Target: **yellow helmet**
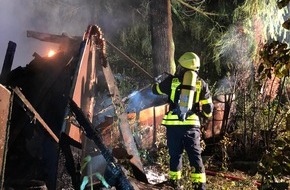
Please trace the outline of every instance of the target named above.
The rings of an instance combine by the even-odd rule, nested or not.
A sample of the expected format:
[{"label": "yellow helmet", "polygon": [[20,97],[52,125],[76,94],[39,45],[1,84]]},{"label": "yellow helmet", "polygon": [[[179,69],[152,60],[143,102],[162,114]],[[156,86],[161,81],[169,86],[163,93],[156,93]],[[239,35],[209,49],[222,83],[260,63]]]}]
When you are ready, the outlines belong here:
[{"label": "yellow helmet", "polygon": [[187,52],[183,54],[178,60],[178,61],[183,68],[184,66],[184,68],[196,71],[198,71],[200,67],[200,60],[199,58],[195,53],[191,52]]}]

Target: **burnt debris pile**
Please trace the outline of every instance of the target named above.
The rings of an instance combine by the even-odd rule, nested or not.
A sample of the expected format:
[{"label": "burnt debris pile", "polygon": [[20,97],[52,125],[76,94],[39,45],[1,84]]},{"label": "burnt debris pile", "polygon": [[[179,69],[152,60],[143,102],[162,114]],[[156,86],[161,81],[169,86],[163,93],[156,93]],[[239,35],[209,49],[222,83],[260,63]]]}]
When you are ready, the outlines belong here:
[{"label": "burnt debris pile", "polygon": [[[83,36],[69,36],[65,34],[58,35],[27,31],[27,36],[43,41],[59,44],[59,48],[54,55],[44,57],[34,53],[34,59],[24,67],[18,67],[11,71],[11,67],[16,46],[15,42],[9,42],[0,80],[0,99],[1,157],[1,189],[85,189],[92,185],[96,186],[116,187],[116,189],[136,189],[137,186],[132,184],[121,168],[115,161],[111,154],[111,149],[114,145],[106,137],[106,133],[113,133],[115,142],[122,145],[126,153],[130,155],[129,161],[132,166],[135,180],[146,185],[147,181],[127,119],[127,115],[112,72],[106,58],[105,40],[99,27],[94,25],[89,25]],[[94,121],[94,110],[101,98],[110,100],[115,113],[115,117],[107,116],[105,121]],[[92,179],[94,173],[106,174],[106,179],[102,180],[98,179],[88,183],[83,180],[86,176]],[[113,130],[109,127],[116,121],[117,117],[117,130]],[[89,164],[85,163],[88,156],[95,162]],[[99,169],[96,165],[102,165],[103,170]],[[91,123],[100,123],[97,127]],[[75,106],[72,112],[71,105]],[[80,121],[80,112],[83,117]],[[99,86],[99,82],[104,83]]]}]

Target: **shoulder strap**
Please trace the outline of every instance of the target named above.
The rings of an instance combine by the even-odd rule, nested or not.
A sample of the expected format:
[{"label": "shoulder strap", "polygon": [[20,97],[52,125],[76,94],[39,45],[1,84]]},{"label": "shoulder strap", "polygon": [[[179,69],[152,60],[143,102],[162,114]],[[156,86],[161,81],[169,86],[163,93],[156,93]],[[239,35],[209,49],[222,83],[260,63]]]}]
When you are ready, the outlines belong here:
[{"label": "shoulder strap", "polygon": [[173,103],[174,101],[177,87],[181,84],[181,83],[178,78],[174,78],[172,79],[171,88],[171,92],[170,99]]},{"label": "shoulder strap", "polygon": [[200,94],[202,86],[202,81],[200,80],[199,79],[196,83],[196,92],[195,103],[198,103],[199,102]]}]

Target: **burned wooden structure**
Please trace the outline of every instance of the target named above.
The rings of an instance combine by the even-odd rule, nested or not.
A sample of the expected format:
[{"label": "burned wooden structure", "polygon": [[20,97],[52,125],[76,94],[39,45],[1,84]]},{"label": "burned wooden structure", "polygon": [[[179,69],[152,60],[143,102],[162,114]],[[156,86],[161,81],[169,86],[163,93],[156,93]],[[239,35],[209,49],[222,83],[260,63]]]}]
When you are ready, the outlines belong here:
[{"label": "burned wooden structure", "polygon": [[[59,49],[53,57],[39,55],[34,53],[34,58],[28,65],[11,70],[16,44],[12,42],[9,43],[0,79],[0,125],[1,189],[24,189],[33,187],[40,189],[79,189],[83,185],[102,185],[100,179],[93,180],[92,176],[96,171],[107,175],[109,181],[121,173],[113,169],[111,164],[116,164],[112,158],[104,159],[104,154],[111,154],[105,148],[114,152],[113,148],[122,146],[125,150],[133,171],[135,183],[122,186],[122,180],[115,180],[110,183],[119,189],[162,189],[162,186],[155,186],[148,183],[137,149],[152,149],[157,140],[156,132],[167,109],[166,104],[141,110],[136,113],[127,113],[111,69],[106,59],[106,41],[103,37],[101,30],[98,26],[90,25],[82,36],[55,35],[31,31],[27,31],[27,36],[43,41],[59,44]],[[217,113],[223,114],[225,109],[229,109],[222,102],[223,106],[215,103],[216,107],[213,120],[205,125],[208,132],[207,139],[220,133],[219,128],[228,123],[228,120],[220,120]],[[76,118],[69,105],[69,100],[74,102],[88,120],[85,124],[93,127],[98,136],[97,140],[99,144],[87,137],[87,133]],[[102,110],[108,107],[112,109],[102,117],[95,117],[94,113]],[[128,119],[133,115],[133,120],[138,120],[138,126],[135,128],[130,125]],[[91,183],[83,184],[82,178],[90,176]],[[84,164],[87,156],[91,156],[91,162]],[[133,139],[132,131],[138,131]],[[151,74],[145,73],[151,79]],[[110,46],[115,47],[109,42]]]},{"label": "burned wooden structure", "polygon": [[[133,172],[137,180],[146,182],[146,177],[130,128],[121,98],[111,69],[106,60],[105,43],[101,30],[98,26],[90,25],[82,37],[64,35],[55,35],[28,31],[26,35],[40,40],[59,44],[59,50],[51,57],[43,57],[34,52],[34,59],[25,67],[18,67],[10,72],[13,59],[13,52],[8,55],[5,73],[2,69],[0,90],[1,120],[0,126],[1,134],[1,189],[24,189],[34,187],[41,189],[80,189],[82,176],[90,175],[83,168],[82,162],[87,155],[92,156],[103,153],[91,147],[92,143],[75,119],[71,119],[72,114],[68,102],[69,98],[80,108],[88,120],[92,123],[96,98],[102,92],[104,97],[110,97],[114,110],[115,115],[109,124],[115,121],[118,133],[114,133],[116,139],[126,150],[130,157],[130,163],[134,168]],[[98,89],[100,82],[106,85],[107,89]],[[96,160],[105,166],[108,163],[101,160]],[[108,121],[98,121],[104,125],[108,125]],[[107,141],[107,146],[111,148],[114,146]],[[99,130],[100,135],[104,132]],[[101,76],[96,75],[101,72]],[[97,131],[98,126],[94,126]]]}]

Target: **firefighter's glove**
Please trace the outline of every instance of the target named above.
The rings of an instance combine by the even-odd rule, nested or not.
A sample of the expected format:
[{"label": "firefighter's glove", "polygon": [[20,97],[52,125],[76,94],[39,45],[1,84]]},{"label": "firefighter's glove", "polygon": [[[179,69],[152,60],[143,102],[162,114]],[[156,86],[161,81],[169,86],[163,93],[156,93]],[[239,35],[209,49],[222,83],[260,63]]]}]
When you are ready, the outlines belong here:
[{"label": "firefighter's glove", "polygon": [[197,116],[201,118],[205,117],[203,113],[200,111],[196,113]]},{"label": "firefighter's glove", "polygon": [[161,80],[156,77],[154,79],[154,83],[157,84],[161,83]]},{"label": "firefighter's glove", "polygon": [[177,108],[172,110],[174,112],[172,113],[177,115],[179,120],[181,121],[185,121],[187,117],[187,113],[182,113],[180,109],[181,108]]},{"label": "firefighter's glove", "polygon": [[154,77],[154,82],[157,83],[161,83],[161,79],[163,75],[162,74],[156,77]]}]

